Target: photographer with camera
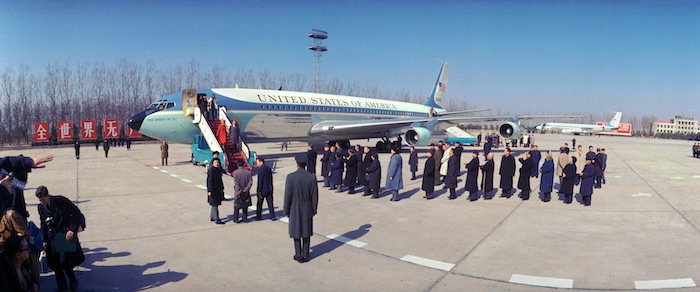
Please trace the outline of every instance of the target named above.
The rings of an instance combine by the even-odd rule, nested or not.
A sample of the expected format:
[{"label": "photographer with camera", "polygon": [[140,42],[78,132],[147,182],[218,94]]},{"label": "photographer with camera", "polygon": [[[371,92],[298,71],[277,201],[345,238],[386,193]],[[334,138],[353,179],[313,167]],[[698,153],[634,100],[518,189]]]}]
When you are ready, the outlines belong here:
[{"label": "photographer with camera", "polygon": [[[81,212],[76,205],[68,199],[62,196],[50,196],[47,186],[39,186],[36,191],[36,196],[39,200],[38,210],[41,218],[41,228],[49,267],[55,271],[55,275],[59,290],[64,290],[70,287],[70,291],[76,291],[78,282],[74,273],[73,268],[81,264],[85,259],[77,234],[81,227],[85,227],[84,218]],[[66,282],[66,275],[71,283],[69,287]]]}]

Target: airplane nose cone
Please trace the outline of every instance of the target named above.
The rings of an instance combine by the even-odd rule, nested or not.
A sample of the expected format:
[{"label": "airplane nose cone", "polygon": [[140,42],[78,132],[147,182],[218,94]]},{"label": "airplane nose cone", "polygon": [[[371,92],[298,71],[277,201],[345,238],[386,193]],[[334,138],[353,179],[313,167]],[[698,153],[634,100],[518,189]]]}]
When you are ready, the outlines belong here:
[{"label": "airplane nose cone", "polygon": [[127,123],[130,128],[136,131],[139,131],[142,124],[146,116],[144,112],[139,112],[141,113],[136,114],[129,119]]}]

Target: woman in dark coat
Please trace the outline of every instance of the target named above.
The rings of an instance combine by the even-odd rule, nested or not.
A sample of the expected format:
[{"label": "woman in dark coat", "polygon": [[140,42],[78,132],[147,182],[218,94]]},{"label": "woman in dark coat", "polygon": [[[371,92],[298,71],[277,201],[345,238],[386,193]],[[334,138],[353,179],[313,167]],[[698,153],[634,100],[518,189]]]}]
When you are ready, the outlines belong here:
[{"label": "woman in dark coat", "polygon": [[[72,291],[76,291],[78,283],[72,268],[82,264],[85,258],[78,237],[79,228],[82,226],[83,218],[82,214],[78,207],[68,199],[62,196],[50,196],[48,189],[44,186],[39,186],[36,191],[36,195],[40,201],[38,208],[43,236],[44,244],[45,242],[48,266],[55,271],[55,276],[59,290],[64,290],[68,287]],[[57,251],[57,239],[68,243],[59,245],[64,248],[73,244],[74,251],[63,250]],[[66,282],[66,275],[70,283],[70,288]],[[58,236],[66,238],[58,238]]]},{"label": "woman in dark coat", "polygon": [[515,173],[515,161],[514,157],[510,155],[510,149],[506,148],[504,152],[504,156],[502,157],[499,171],[500,179],[500,183],[499,185],[502,191],[501,197],[505,197],[510,198],[512,193],[513,185],[513,177]]},{"label": "woman in dark coat", "polygon": [[434,191],[434,187],[435,161],[433,157],[434,152],[435,151],[431,149],[427,154],[427,159],[424,166],[422,181],[422,185],[421,189],[426,192],[424,198],[429,199],[433,199],[432,194]]},{"label": "woman in dark coat", "polygon": [[568,163],[563,170],[563,178],[560,190],[561,193],[564,193],[564,203],[568,204],[572,203],[574,188],[575,183],[577,175],[576,162],[576,157],[571,156]]},{"label": "woman in dark coat", "polygon": [[592,165],[592,161],[587,159],[582,174],[580,192],[582,196],[584,205],[589,207],[591,204],[591,199],[593,191],[594,182],[595,170],[594,166]]},{"label": "woman in dark coat", "polygon": [[217,157],[212,160],[212,167],[209,167],[207,173],[207,200],[211,207],[210,217],[210,221],[216,222],[216,224],[225,224],[220,220],[218,207],[224,199],[224,188],[221,171],[220,165],[220,161]]},{"label": "woman in dark coat", "polygon": [[368,185],[365,191],[365,195],[369,195],[371,190],[372,198],[374,199],[378,198],[381,178],[381,165],[379,161],[376,153],[372,153],[370,157],[371,157],[372,161],[370,165],[366,171],[367,175]]},{"label": "woman in dark coat", "polygon": [[457,179],[459,172],[459,166],[457,163],[457,159],[453,151],[448,151],[444,152],[449,156],[447,163],[447,172],[444,181],[445,187],[449,189],[450,194],[449,199],[456,199],[456,194],[455,190],[457,186]]},{"label": "woman in dark coat", "polygon": [[520,173],[518,183],[518,187],[522,192],[521,196],[522,200],[529,200],[530,190],[531,192],[530,183],[530,178],[532,171],[533,163],[530,152],[525,152],[527,153],[521,154],[519,160],[521,164]]},{"label": "woman in dark coat", "polygon": [[485,165],[481,166],[482,174],[482,178],[483,184],[482,189],[484,192],[484,199],[487,200],[491,199],[493,196],[490,194],[494,191],[493,184],[494,170],[493,153],[489,153],[486,158]]},{"label": "woman in dark coat", "polygon": [[[347,157],[346,164],[346,171],[344,183],[349,189],[348,194],[355,194],[355,183],[357,179],[357,175],[358,161],[357,156],[353,154],[355,151],[353,149],[349,149],[348,151],[350,155]],[[342,187],[340,187],[338,192],[342,191]]]},{"label": "woman in dark coat", "polygon": [[542,166],[540,171],[542,175],[540,183],[540,191],[544,193],[543,200],[545,202],[549,202],[551,199],[551,193],[553,188],[554,168],[554,164],[551,154],[546,154],[545,161]]},{"label": "woman in dark coat", "polygon": [[468,200],[473,201],[478,200],[478,175],[479,165],[478,152],[472,152],[472,160],[466,164],[467,174],[466,182],[465,186],[465,190],[469,192]]},{"label": "woman in dark coat", "polygon": [[331,153],[335,158],[329,165],[329,169],[331,174],[330,177],[330,183],[331,187],[330,190],[338,189],[338,193],[342,189],[343,167],[343,160],[340,153]]}]

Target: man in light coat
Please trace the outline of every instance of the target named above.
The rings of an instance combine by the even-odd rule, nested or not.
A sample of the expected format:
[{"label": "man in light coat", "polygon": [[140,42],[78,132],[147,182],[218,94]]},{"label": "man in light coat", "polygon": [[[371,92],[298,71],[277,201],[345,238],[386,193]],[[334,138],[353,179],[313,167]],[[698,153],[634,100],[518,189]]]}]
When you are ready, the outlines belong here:
[{"label": "man in light coat", "polygon": [[392,192],[392,196],[391,201],[399,201],[398,194],[399,190],[403,189],[402,170],[402,158],[398,152],[398,147],[392,146],[391,150],[392,156],[391,156],[387,172],[386,184],[386,188]]},{"label": "man in light coat", "polygon": [[[234,208],[233,219],[235,223],[248,222],[247,215],[248,208],[251,204],[250,191],[252,187],[252,172],[244,168],[245,162],[242,160],[238,160],[238,167],[232,174],[234,182]],[[243,209],[241,216],[243,220],[239,220],[239,209]]]}]

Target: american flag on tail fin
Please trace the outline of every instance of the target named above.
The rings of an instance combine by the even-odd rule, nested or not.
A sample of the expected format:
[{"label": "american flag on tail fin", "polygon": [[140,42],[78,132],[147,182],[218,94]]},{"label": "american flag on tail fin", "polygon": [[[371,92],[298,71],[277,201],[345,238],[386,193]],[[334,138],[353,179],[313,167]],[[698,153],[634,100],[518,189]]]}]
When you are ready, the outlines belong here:
[{"label": "american flag on tail fin", "polygon": [[439,91],[444,92],[445,92],[446,87],[446,83],[441,82],[440,81],[438,85],[439,87]]}]

